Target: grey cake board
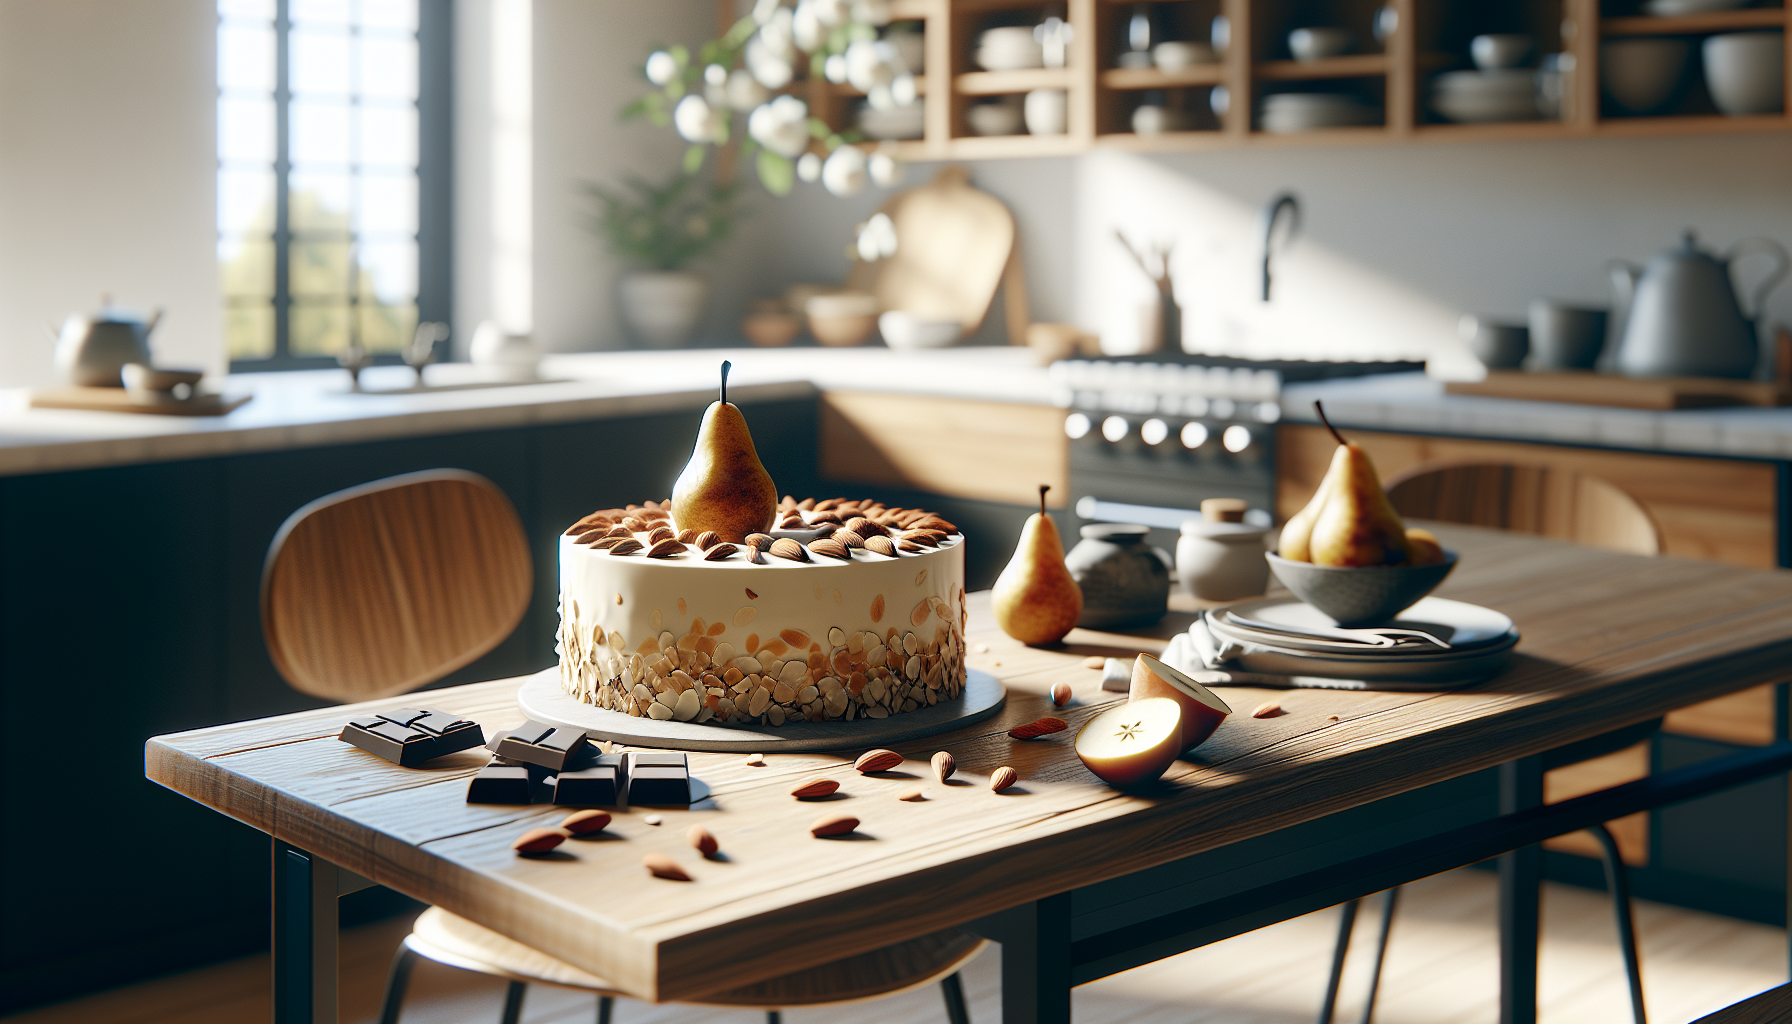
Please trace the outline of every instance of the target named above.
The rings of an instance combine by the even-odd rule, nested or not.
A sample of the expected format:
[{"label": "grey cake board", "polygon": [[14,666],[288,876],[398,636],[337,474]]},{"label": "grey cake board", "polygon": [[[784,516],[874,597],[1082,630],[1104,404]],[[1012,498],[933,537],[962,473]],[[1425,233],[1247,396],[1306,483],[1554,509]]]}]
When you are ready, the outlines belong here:
[{"label": "grey cake board", "polygon": [[518,707],[531,719],[556,726],[581,729],[590,737],[638,746],[717,752],[789,752],[842,750],[889,745],[962,728],[993,716],[1005,702],[1006,690],[1000,680],[986,672],[969,668],[962,698],[880,719],[789,723],[779,728],[766,725],[723,725],[653,720],[595,707],[575,699],[562,689],[557,666],[538,673],[526,679],[518,693]]}]

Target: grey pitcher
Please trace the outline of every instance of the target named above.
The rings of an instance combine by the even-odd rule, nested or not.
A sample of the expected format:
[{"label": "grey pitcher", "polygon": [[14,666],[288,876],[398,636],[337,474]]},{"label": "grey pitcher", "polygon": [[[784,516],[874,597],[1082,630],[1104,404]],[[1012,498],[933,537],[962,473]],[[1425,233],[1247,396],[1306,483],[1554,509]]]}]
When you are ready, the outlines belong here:
[{"label": "grey pitcher", "polygon": [[[1762,313],[1767,294],[1784,279],[1792,262],[1785,248],[1768,238],[1740,241],[1721,256],[1699,249],[1690,230],[1678,246],[1655,255],[1644,269],[1618,260],[1610,264],[1619,312],[1623,318],[1616,364],[1617,372],[1634,377],[1692,376],[1750,378],[1758,365],[1758,343],[1755,319]],[[1740,306],[1730,274],[1731,262],[1754,251],[1774,255],[1777,266],[1755,290],[1751,312]]]}]

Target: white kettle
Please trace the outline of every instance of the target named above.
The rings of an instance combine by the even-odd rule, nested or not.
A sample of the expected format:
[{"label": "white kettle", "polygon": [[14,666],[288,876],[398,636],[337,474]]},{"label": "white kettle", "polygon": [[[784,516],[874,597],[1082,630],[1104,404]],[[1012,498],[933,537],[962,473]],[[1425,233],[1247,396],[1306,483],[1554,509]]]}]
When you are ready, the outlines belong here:
[{"label": "white kettle", "polygon": [[55,366],[71,385],[95,387],[123,387],[122,368],[129,363],[152,364],[148,340],[163,314],[159,308],[145,321],[132,311],[112,307],[106,297],[102,297],[102,308],[93,314],[69,314],[56,336]]}]

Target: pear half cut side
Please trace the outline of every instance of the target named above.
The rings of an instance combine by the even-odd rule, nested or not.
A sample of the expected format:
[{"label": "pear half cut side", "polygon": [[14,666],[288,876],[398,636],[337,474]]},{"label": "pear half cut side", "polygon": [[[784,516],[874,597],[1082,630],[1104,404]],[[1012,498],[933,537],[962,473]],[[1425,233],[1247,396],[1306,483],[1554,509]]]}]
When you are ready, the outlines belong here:
[{"label": "pear half cut side", "polygon": [[1198,746],[1212,735],[1232,710],[1221,698],[1195,679],[1151,656],[1140,653],[1136,659],[1128,698],[1129,702],[1162,698],[1174,700],[1182,709],[1181,752]]}]

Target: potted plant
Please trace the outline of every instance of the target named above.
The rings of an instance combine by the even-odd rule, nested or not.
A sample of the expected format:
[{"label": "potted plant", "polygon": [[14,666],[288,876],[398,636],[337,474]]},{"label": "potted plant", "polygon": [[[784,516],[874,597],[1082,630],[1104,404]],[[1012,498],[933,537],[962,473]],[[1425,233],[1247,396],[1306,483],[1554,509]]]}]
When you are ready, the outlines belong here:
[{"label": "potted plant", "polygon": [[592,184],[586,187],[600,206],[593,224],[614,254],[637,267],[623,274],[618,283],[619,310],[631,335],[653,348],[675,347],[689,342],[701,319],[708,291],[707,279],[687,267],[727,238],[739,213],[734,201],[735,186],[704,183],[683,170],[658,184],[632,176],[619,191]]}]

